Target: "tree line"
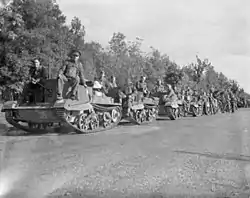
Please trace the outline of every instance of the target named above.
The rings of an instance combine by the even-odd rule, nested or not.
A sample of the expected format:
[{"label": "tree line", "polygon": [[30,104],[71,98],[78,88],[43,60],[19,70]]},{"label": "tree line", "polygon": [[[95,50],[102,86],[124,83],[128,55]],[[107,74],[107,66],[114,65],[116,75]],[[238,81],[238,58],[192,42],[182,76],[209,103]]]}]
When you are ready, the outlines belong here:
[{"label": "tree line", "polygon": [[85,42],[85,36],[86,30],[80,19],[76,17],[72,19],[70,24],[66,24],[66,18],[63,14],[58,5],[51,0],[38,1],[34,0],[15,0],[6,7],[0,9],[0,89],[8,88],[17,89],[23,85],[19,82],[25,82],[28,77],[32,59],[37,58],[41,59],[41,64],[48,68],[51,79],[55,77],[59,68],[62,64],[63,60],[67,59],[68,54],[71,50],[76,49],[84,52],[80,59],[83,63],[86,77],[91,81],[102,70],[106,71],[107,76],[114,75],[117,77],[119,86],[123,86],[129,77],[133,81],[137,81],[140,75],[146,75],[148,80],[149,88],[152,88],[158,78],[160,78],[165,82],[181,89],[188,86],[192,88],[207,90],[212,87],[223,90],[232,85],[233,92],[240,96],[248,96],[235,80],[227,78],[223,73],[216,72],[214,67],[208,59],[202,59],[196,55],[196,62],[182,66],[170,60],[169,56],[152,47],[150,53],[146,53],[142,51],[141,47],[143,40],[137,37],[132,41],[128,41],[123,33],[119,32],[114,33],[107,46],[103,47],[99,42]]}]

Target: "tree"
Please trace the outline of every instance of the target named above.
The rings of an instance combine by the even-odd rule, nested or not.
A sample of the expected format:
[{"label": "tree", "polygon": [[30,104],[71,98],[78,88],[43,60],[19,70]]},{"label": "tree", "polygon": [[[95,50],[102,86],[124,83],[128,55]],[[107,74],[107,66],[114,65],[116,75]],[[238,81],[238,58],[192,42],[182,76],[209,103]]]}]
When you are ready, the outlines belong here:
[{"label": "tree", "polygon": [[202,82],[201,81],[202,85],[203,90],[204,89],[213,87],[217,89],[219,88],[218,78],[218,74],[214,69],[214,67],[210,65],[211,66],[207,66],[204,78]]},{"label": "tree", "polygon": [[176,63],[172,63],[167,69],[166,71],[165,78],[165,82],[168,84],[172,85],[173,87],[179,85],[181,81],[184,76],[183,72],[178,66]]},{"label": "tree", "polygon": [[[1,86],[6,86],[10,84],[15,84],[19,82],[25,82],[28,76],[28,73],[31,61],[35,56],[42,60],[42,64],[46,66],[51,66],[52,78],[56,75],[58,68],[66,57],[70,49],[75,48],[75,41],[76,37],[82,36],[81,39],[83,39],[82,29],[77,30],[78,26],[73,26],[71,29],[65,25],[65,21],[66,17],[62,13],[58,6],[51,1],[17,0],[10,3],[10,9],[1,9],[1,28],[0,41],[2,44],[0,48],[1,57],[0,60],[1,64],[0,68],[1,82],[0,80]],[[76,31],[71,32],[72,28]]]},{"label": "tree", "polygon": [[126,37],[123,33],[117,32],[119,33],[113,33],[113,35],[110,41],[109,40],[109,44],[110,52],[117,56],[119,56],[124,55],[127,51],[127,45],[126,40],[125,42]]},{"label": "tree", "polygon": [[[72,19],[70,25],[66,25],[66,19],[59,7],[53,0],[13,0],[6,8],[0,8],[0,88],[9,87],[17,90],[21,86],[19,82],[25,82],[28,76],[28,72],[31,65],[31,60],[35,57],[41,58],[43,66],[48,67],[51,74],[50,77],[56,77],[58,69],[68,57],[68,53],[73,49],[84,51],[83,55],[80,59],[84,64],[85,76],[91,80],[102,70],[106,72],[108,76],[113,75],[117,77],[119,86],[125,84],[128,78],[137,81],[140,75],[146,75],[149,88],[153,87],[157,78],[162,78],[165,82],[175,86],[177,85],[183,88],[187,86],[194,88],[202,88],[206,90],[212,87],[219,89],[225,89],[230,86],[235,94],[246,94],[236,81],[228,79],[223,73],[217,73],[208,59],[202,59],[196,56],[196,62],[187,65],[181,68],[178,64],[170,60],[168,55],[153,47],[151,47],[150,53],[144,53],[141,48],[144,40],[138,37],[131,41],[127,41],[125,36],[122,32],[113,33],[107,48],[96,42],[85,42],[85,36],[86,30],[80,19],[76,17]],[[6,4],[4,0],[2,2]]]},{"label": "tree", "polygon": [[74,17],[71,22],[71,25],[70,32],[73,33],[73,41],[74,45],[77,50],[81,50],[82,52],[84,45],[84,39],[86,32],[85,33],[85,28],[81,23],[80,19],[76,17]]},{"label": "tree", "polygon": [[203,62],[196,54],[196,59],[197,63],[193,65],[194,74],[193,78],[196,83],[199,84],[201,80],[201,78],[205,71],[211,64],[212,63],[209,63],[208,59],[204,59]]}]

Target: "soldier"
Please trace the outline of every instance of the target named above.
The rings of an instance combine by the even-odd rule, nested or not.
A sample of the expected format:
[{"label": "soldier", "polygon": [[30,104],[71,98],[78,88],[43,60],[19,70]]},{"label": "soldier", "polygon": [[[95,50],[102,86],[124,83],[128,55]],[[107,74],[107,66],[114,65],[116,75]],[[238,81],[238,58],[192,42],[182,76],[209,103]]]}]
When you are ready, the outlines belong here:
[{"label": "soldier", "polygon": [[199,95],[197,90],[194,90],[192,96],[192,101],[194,102],[198,102],[199,100]]},{"label": "soldier", "polygon": [[140,80],[136,83],[136,88],[138,92],[142,92],[144,97],[148,95],[149,93],[147,86],[147,83],[144,81],[146,81],[146,77],[145,76],[141,76]]},{"label": "soldier", "polygon": [[117,88],[116,77],[112,75],[111,77],[110,84],[110,88]]},{"label": "soldier", "polygon": [[192,99],[192,96],[193,92],[190,87],[187,87],[187,88],[185,96],[187,102],[190,103]]},{"label": "soldier", "polygon": [[119,103],[123,102],[122,101],[122,98],[125,98],[125,94],[119,89],[121,88],[118,88],[116,81],[116,77],[112,75],[110,80],[109,87],[108,95],[106,96],[112,97],[114,100],[114,102]]},{"label": "soldier", "polygon": [[243,100],[244,108],[247,108],[248,107],[247,102],[247,97],[245,96],[244,95]]},{"label": "soldier", "polygon": [[157,81],[156,87],[155,85],[154,92],[157,93],[164,93],[166,91],[164,85],[163,86],[162,81],[163,80],[159,79]]},{"label": "soldier", "polygon": [[102,89],[105,94],[108,94],[108,91],[110,87],[110,84],[106,77],[106,75],[104,71],[101,71],[99,78],[100,79],[98,79],[102,86]]},{"label": "soldier", "polygon": [[182,89],[179,96],[179,99],[185,103],[185,91],[186,90]]},{"label": "soldier", "polygon": [[125,87],[124,91],[125,95],[133,95],[138,92],[137,91],[137,90],[135,86],[134,86],[132,81],[130,80],[132,79],[128,79],[127,81],[127,85]]},{"label": "soldier", "polygon": [[127,85],[125,87],[124,92],[126,96],[127,108],[126,116],[129,116],[130,114],[130,110],[132,106],[132,104],[135,99],[136,93],[137,95],[137,91],[136,87],[135,87],[130,79],[127,80]]},{"label": "soldier", "polygon": [[216,106],[216,102],[214,97],[213,96],[213,92],[210,91],[208,94],[209,104],[210,102],[211,108],[211,113],[214,114],[215,114],[216,110],[215,112],[216,108],[215,110]]},{"label": "soldier", "polygon": [[85,86],[86,87],[84,76],[83,66],[82,65],[79,61],[79,57],[81,56],[81,52],[77,51],[72,51],[70,55],[70,59],[65,61],[65,62],[61,68],[59,69],[58,76],[57,98],[59,100],[63,100],[62,95],[63,89],[65,82],[69,82],[72,89],[71,90],[71,97],[69,97],[73,100],[77,99],[76,95],[78,88],[79,84],[81,84]]},{"label": "soldier", "polygon": [[235,106],[233,107],[235,107],[237,103],[235,94],[232,92],[232,88],[230,88],[232,87],[228,88],[228,93],[230,101],[230,104],[233,105]]},{"label": "soldier", "polygon": [[169,100],[172,102],[175,101],[179,100],[178,99],[178,98],[170,84],[168,84],[167,87],[166,91],[166,95],[164,95],[163,100],[165,102]]},{"label": "soldier", "polygon": [[172,88],[173,88],[173,90],[177,96],[179,94],[179,90],[175,84]]},{"label": "soldier", "polygon": [[[36,57],[33,61],[33,65],[30,70],[30,74],[29,81],[24,90],[24,92],[23,94],[26,100],[26,101],[30,101],[30,96],[32,96],[37,89],[42,89],[42,93],[44,91],[43,88],[44,82],[47,78],[48,80],[48,74],[46,68],[41,65],[39,59],[37,58]],[[34,100],[34,98],[31,99],[32,100]]]},{"label": "soldier", "polygon": [[166,91],[164,85],[162,84],[162,80],[161,79],[157,79],[157,82],[153,90],[152,91],[152,96],[160,98]]}]

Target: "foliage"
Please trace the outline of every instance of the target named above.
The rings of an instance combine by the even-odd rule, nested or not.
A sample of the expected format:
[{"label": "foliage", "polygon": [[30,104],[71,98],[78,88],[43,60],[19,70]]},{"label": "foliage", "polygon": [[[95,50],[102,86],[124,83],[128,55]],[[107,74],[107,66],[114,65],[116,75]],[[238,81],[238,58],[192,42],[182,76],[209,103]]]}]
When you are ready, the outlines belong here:
[{"label": "foliage", "polygon": [[165,77],[165,82],[173,86],[176,86],[180,84],[182,79],[183,79],[184,75],[183,70],[180,69],[176,63],[173,63],[167,67]]},{"label": "foliage", "polygon": [[85,28],[78,17],[74,17],[69,25],[66,24],[66,18],[61,11],[58,5],[51,0],[42,1],[28,0],[14,0],[8,7],[0,10],[0,79],[0,88],[10,87],[14,89],[19,89],[20,83],[27,80],[29,68],[34,57],[40,58],[42,65],[48,68],[51,77],[56,77],[58,69],[62,64],[62,61],[66,59],[70,50],[77,49],[84,52],[80,61],[84,63],[85,77],[91,80],[103,70],[106,72],[107,76],[114,75],[117,77],[119,86],[123,86],[129,78],[134,81],[138,80],[140,75],[145,75],[151,89],[159,77],[166,83],[183,88],[187,86],[194,88],[207,90],[213,87],[217,89],[224,89],[231,86],[234,93],[241,95],[245,95],[244,90],[240,87],[236,81],[229,79],[222,73],[216,72],[214,67],[208,59],[203,60],[196,55],[196,62],[185,66],[181,67],[170,59],[167,55],[152,47],[150,53],[146,53],[141,50],[143,39],[137,38],[133,41],[128,41],[125,35],[120,32],[114,33],[106,48],[96,42],[85,42]]}]

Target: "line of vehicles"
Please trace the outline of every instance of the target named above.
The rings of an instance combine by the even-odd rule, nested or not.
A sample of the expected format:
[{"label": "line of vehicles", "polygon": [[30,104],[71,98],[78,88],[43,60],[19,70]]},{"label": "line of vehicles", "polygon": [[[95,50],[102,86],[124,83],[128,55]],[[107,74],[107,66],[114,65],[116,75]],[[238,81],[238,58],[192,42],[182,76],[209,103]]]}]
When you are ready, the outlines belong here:
[{"label": "line of vehicles", "polygon": [[[7,122],[16,128],[20,129],[26,133],[47,133],[63,126],[67,126],[69,133],[73,131],[80,134],[85,133],[90,133],[108,130],[115,127],[123,120],[127,120],[135,124],[139,125],[153,122],[158,117],[167,117],[174,120],[190,115],[195,117],[203,115],[209,115],[224,111],[233,112],[237,109],[237,104],[225,104],[230,106],[230,108],[222,105],[218,100],[216,104],[211,105],[210,101],[198,101],[194,100],[188,103],[178,100],[174,101],[162,100],[163,94],[157,97],[150,96],[148,97],[143,97],[142,93],[138,93],[133,99],[129,96],[123,97],[123,100],[116,100],[115,98],[105,94],[94,86],[95,83],[88,81],[86,87],[79,85],[78,92],[78,100],[69,100],[70,86],[65,85],[63,92],[63,101],[56,101],[57,79],[48,79],[42,86],[42,90],[38,89],[33,92],[33,102],[31,103],[20,100],[16,101],[8,101],[4,103],[1,111],[5,113],[5,117]],[[118,94],[119,92],[118,88],[112,90],[112,92]],[[127,113],[128,108],[130,108],[129,114]]]}]

